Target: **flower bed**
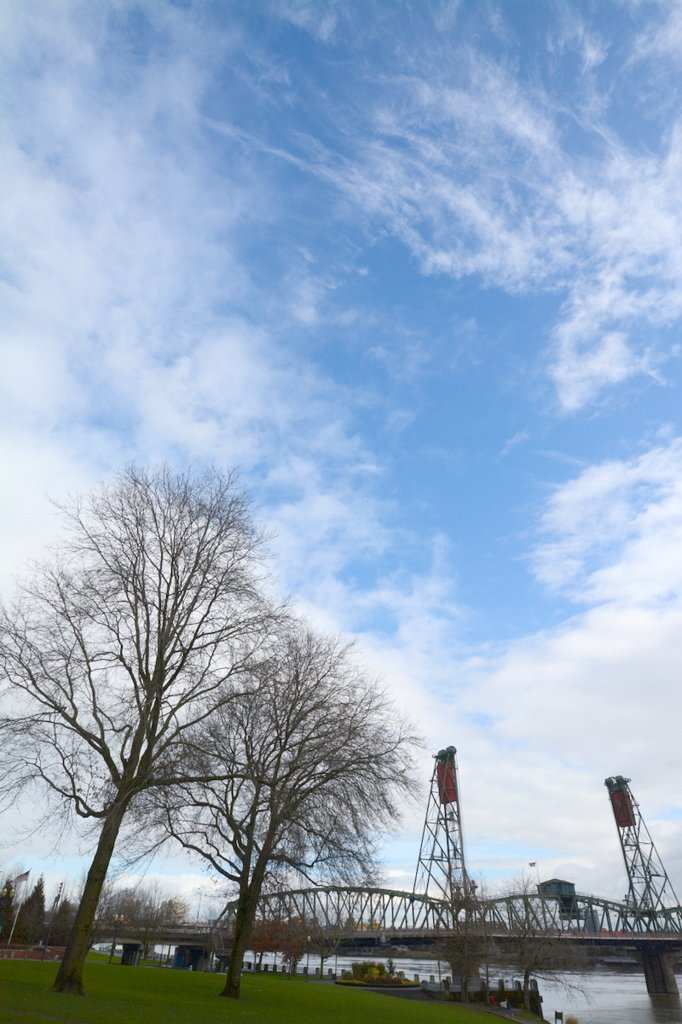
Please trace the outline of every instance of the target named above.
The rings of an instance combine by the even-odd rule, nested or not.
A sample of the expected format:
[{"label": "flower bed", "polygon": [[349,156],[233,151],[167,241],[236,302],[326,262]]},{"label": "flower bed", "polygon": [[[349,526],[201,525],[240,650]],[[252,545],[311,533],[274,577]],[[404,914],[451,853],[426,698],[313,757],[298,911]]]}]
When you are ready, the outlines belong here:
[{"label": "flower bed", "polygon": [[393,977],[384,976],[380,978],[376,977],[370,980],[364,981],[351,979],[337,979],[335,984],[350,987],[412,988],[419,988],[421,983]]},{"label": "flower bed", "polygon": [[387,965],[381,962],[366,961],[362,962],[354,962],[351,966],[351,971],[343,971],[340,979],[335,982],[338,984],[353,987],[410,988],[419,988],[419,982],[405,980],[404,976],[394,973],[393,963],[390,959]]}]

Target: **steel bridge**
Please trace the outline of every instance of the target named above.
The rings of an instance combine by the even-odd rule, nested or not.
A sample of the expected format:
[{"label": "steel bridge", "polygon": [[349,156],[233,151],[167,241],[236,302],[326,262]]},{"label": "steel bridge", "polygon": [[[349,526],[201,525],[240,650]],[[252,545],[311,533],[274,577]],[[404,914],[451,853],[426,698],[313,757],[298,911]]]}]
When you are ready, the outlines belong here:
[{"label": "steel bridge", "polygon": [[[479,897],[465,865],[460,790],[455,747],[451,746],[437,753],[412,892],[381,888],[328,885],[262,894],[259,905],[260,918],[299,923],[326,933],[345,944],[412,944],[438,941],[466,927],[495,939],[554,937],[571,942],[626,945],[643,964],[649,994],[677,994],[672,961],[682,954],[682,909],[629,786],[629,780],[619,775],[606,780],[628,879],[628,892],[623,903],[575,892],[573,884],[556,878],[538,885],[537,893],[527,891],[490,898]],[[238,904],[229,902],[213,925],[214,946],[224,948],[230,944],[231,923]]]},{"label": "steel bridge", "polygon": [[[261,897],[260,914],[263,919],[305,922],[348,939],[381,936],[384,942],[392,938],[429,938],[444,937],[461,927],[464,910],[452,902],[424,894],[379,888],[329,885],[270,893]],[[493,936],[516,934],[521,930],[528,934],[621,939],[658,938],[682,940],[682,906],[651,912],[591,895],[562,896],[526,894],[472,900],[470,912],[470,926]],[[227,929],[238,904],[228,903],[214,925],[215,930]]]}]

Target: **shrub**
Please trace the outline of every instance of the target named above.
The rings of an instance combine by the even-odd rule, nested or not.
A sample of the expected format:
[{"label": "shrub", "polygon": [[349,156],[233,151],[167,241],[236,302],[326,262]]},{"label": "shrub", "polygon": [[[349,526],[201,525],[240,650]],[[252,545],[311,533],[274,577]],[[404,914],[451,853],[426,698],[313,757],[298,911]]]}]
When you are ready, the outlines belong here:
[{"label": "shrub", "polygon": [[384,976],[386,972],[385,966],[382,962],[366,961],[360,962],[352,962],[351,967],[353,978],[357,980],[364,980],[367,978],[374,978]]}]

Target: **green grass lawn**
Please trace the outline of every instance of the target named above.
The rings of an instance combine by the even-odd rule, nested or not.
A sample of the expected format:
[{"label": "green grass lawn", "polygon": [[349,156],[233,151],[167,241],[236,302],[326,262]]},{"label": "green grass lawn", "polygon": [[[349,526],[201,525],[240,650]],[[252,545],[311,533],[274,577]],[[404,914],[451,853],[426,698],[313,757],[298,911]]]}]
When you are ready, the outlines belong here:
[{"label": "green grass lawn", "polygon": [[244,977],[241,1001],[217,998],[224,980],[220,975],[157,969],[85,964],[86,997],[58,995],[50,991],[57,965],[39,962],[0,960],[3,1021],[13,1024],[188,1024],[335,1024],[458,1024],[490,1024],[495,1018],[488,1013],[450,1004],[414,1002],[364,991],[342,989],[336,986],[260,974]]}]

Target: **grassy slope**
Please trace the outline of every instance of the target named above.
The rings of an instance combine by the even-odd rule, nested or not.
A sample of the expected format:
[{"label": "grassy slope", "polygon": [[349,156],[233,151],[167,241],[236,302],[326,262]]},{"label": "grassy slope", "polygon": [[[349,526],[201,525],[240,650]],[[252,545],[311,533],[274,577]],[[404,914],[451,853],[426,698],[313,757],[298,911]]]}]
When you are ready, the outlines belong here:
[{"label": "grassy slope", "polygon": [[86,998],[58,995],[49,991],[55,976],[55,965],[37,962],[0,960],[3,1020],[12,1024],[178,1024],[334,1024],[459,1024],[489,1024],[494,1019],[487,1013],[456,1006],[414,1002],[361,991],[260,975],[245,978],[240,1002],[218,998],[223,978],[212,974],[88,964],[85,971]]}]

